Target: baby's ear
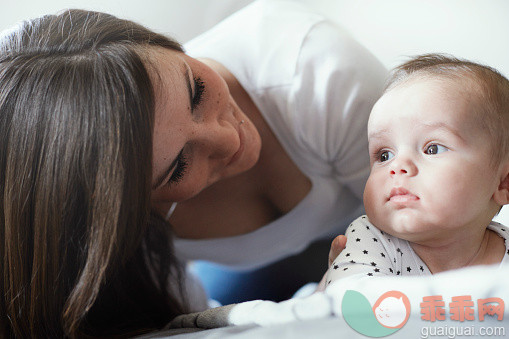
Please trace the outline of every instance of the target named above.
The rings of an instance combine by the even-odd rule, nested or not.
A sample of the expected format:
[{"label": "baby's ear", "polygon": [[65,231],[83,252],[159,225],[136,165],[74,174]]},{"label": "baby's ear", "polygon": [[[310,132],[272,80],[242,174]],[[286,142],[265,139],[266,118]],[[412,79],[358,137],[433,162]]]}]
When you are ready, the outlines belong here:
[{"label": "baby's ear", "polygon": [[501,205],[502,206],[508,204],[509,204],[509,161],[506,161],[504,165],[502,166],[501,167],[500,178],[500,182],[498,188],[495,192],[493,196],[493,198],[497,204]]}]

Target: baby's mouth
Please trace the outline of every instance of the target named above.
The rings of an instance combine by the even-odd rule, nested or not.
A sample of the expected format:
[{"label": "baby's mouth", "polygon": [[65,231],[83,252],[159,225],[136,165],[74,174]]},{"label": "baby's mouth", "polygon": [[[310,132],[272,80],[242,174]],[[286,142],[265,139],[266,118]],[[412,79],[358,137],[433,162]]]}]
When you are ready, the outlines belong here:
[{"label": "baby's mouth", "polygon": [[419,200],[419,197],[413,194],[413,193],[406,189],[402,187],[396,187],[391,190],[388,200],[392,202],[402,203],[406,202],[415,201]]}]

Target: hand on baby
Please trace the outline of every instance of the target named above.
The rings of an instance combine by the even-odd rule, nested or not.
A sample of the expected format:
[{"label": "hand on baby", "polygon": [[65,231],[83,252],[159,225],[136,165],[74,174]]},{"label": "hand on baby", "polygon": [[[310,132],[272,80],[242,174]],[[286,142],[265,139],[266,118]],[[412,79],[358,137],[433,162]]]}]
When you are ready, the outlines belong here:
[{"label": "hand on baby", "polygon": [[339,235],[332,241],[328,259],[328,264],[329,268],[331,266],[333,262],[346,246],[347,239],[345,235]]},{"label": "hand on baby", "polygon": [[[345,248],[347,239],[345,235],[339,235],[332,241],[328,259],[328,264],[329,268],[330,266],[336,258],[342,251]],[[316,290],[317,291],[321,291],[325,290],[325,280],[326,272],[325,272],[323,277],[320,282]]]}]

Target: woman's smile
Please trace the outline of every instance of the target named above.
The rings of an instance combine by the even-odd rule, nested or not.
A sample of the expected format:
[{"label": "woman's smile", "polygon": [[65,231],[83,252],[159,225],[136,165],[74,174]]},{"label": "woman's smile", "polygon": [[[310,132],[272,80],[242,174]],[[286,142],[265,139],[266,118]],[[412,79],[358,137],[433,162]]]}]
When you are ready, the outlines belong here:
[{"label": "woman's smile", "polygon": [[238,161],[239,158],[241,158],[244,150],[244,139],[243,134],[242,125],[244,122],[244,120],[242,120],[239,124],[239,128],[238,132],[239,138],[239,146],[237,150],[233,155],[227,165],[228,166],[229,166],[237,161]]}]

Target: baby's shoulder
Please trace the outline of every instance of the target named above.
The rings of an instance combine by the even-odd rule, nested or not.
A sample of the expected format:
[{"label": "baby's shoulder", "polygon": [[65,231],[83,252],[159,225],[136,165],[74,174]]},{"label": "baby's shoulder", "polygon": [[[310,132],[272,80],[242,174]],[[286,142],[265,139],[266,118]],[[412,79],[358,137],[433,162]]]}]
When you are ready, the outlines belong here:
[{"label": "baby's shoulder", "polygon": [[501,223],[495,221],[491,221],[489,225],[488,224],[488,229],[493,231],[498,234],[502,237],[507,240],[509,237],[509,227]]},{"label": "baby's shoulder", "polygon": [[345,233],[346,236],[353,235],[358,235],[362,234],[363,235],[368,234],[385,235],[385,233],[377,228],[376,226],[372,224],[367,216],[363,215],[354,220],[348,227]]}]

